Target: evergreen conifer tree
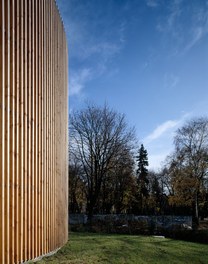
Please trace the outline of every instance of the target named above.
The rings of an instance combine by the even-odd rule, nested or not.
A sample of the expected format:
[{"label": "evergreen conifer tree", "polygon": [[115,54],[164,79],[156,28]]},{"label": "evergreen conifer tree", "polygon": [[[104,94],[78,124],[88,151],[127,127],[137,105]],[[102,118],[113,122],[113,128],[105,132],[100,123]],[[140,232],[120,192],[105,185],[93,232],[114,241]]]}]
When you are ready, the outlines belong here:
[{"label": "evergreen conifer tree", "polygon": [[136,170],[137,175],[138,193],[138,198],[141,209],[141,213],[144,213],[145,209],[144,211],[145,200],[148,196],[149,193],[148,188],[149,181],[148,178],[148,168],[147,170],[148,164],[148,155],[147,151],[144,147],[142,143],[141,146],[138,152],[138,156],[136,156],[137,166],[137,172]]}]

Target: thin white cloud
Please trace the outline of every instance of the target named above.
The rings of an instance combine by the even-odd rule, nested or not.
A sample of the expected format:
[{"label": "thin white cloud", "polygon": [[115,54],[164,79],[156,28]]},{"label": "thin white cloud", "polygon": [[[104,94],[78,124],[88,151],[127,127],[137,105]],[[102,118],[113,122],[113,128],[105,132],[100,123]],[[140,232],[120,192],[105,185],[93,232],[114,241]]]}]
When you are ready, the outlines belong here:
[{"label": "thin white cloud", "polygon": [[153,141],[159,138],[164,135],[164,133],[168,132],[171,129],[175,128],[178,124],[181,121],[173,120],[169,120],[165,122],[155,128],[154,131],[150,134],[143,140],[145,144],[148,144]]},{"label": "thin white cloud", "polygon": [[152,169],[156,170],[162,167],[162,163],[169,154],[170,154],[173,149],[173,140],[175,133],[175,132],[184,122],[188,118],[194,114],[192,113],[183,113],[183,115],[177,120],[168,120],[165,122],[156,127],[153,131],[153,132],[146,136],[142,141],[147,149],[149,156],[148,155],[149,163],[149,167]]},{"label": "thin white cloud", "polygon": [[167,43],[174,42],[174,52],[171,51],[171,54],[174,55],[183,54],[188,51],[192,48],[203,38],[208,34],[208,4],[198,5],[197,1],[192,5],[187,5],[181,0],[175,0],[169,2],[166,6],[166,11],[167,15],[160,17],[157,24],[156,28],[159,32],[164,34],[164,38]]},{"label": "thin white cloud", "polygon": [[154,8],[158,6],[159,5],[157,0],[146,0],[147,7],[148,6]]},{"label": "thin white cloud", "polygon": [[[125,33],[126,23],[123,18],[116,23],[111,17],[107,21],[107,17],[103,15],[105,13],[102,9],[103,4],[97,3],[96,5],[97,9],[97,13],[102,14],[98,18],[95,13],[92,18],[90,15],[94,7],[91,2],[87,3],[86,1],[80,1],[76,4],[67,0],[59,0],[61,9],[63,9],[62,14],[70,48],[70,52],[69,55],[70,59],[76,59],[81,61],[89,59],[93,59],[93,57],[96,57],[97,61],[105,59],[105,63],[106,62],[119,52],[125,39]],[[106,10],[111,8],[111,4],[106,6]]]},{"label": "thin white cloud", "polygon": [[124,21],[120,24],[119,33],[119,39],[121,43],[124,43],[126,40],[125,34],[126,28],[126,22]]},{"label": "thin white cloud", "polygon": [[171,12],[167,20],[167,25],[169,30],[173,30],[172,29],[177,20],[180,16],[182,12],[181,3],[183,1],[178,0],[174,0],[176,1],[173,1],[171,9]]},{"label": "thin white cloud", "polygon": [[183,113],[183,114],[180,119],[174,120],[168,120],[159,125],[148,135],[143,139],[143,142],[146,144],[152,143],[154,141],[162,138],[167,135],[167,133],[172,136],[173,132],[189,117],[193,113]]},{"label": "thin white cloud", "polygon": [[[112,61],[121,51],[125,44],[126,23],[125,16],[120,16],[120,19],[115,21],[114,17],[109,16],[109,20],[104,14],[108,14],[112,4],[107,5],[105,10],[103,10],[103,3],[96,3],[96,12],[90,15],[93,9],[95,8],[93,3],[85,1],[79,1],[76,3],[72,1],[64,0],[57,0],[61,9],[68,41],[69,45],[69,59],[72,69],[74,64],[76,67],[76,72],[74,71],[69,74],[69,96],[84,94],[82,92],[88,81],[92,80],[104,75],[108,76],[116,70],[112,68]],[[83,69],[83,65],[87,65],[88,69]],[[123,8],[122,11],[117,12],[126,12]],[[101,14],[99,16],[95,14]]]},{"label": "thin white cloud", "polygon": [[69,95],[71,96],[80,94],[84,87],[86,83],[87,82],[91,79],[92,73],[91,69],[85,68],[73,73],[69,76]]},{"label": "thin white cloud", "polygon": [[161,20],[157,25],[156,28],[158,31],[167,33],[168,32],[174,35],[176,35],[176,27],[177,21],[179,18],[182,12],[181,3],[181,1],[178,1],[177,0],[170,2],[172,4],[168,5],[167,6],[167,11],[168,15],[164,18],[163,16]]},{"label": "thin white cloud", "polygon": [[85,59],[89,57],[95,56],[95,55],[100,57],[101,58],[105,61],[107,61],[119,52],[121,48],[117,44],[109,42],[102,42],[98,43],[94,43],[94,45],[91,45],[87,47],[83,47],[82,54],[82,59]]},{"label": "thin white cloud", "polygon": [[164,89],[166,90],[170,90],[174,88],[179,82],[179,77],[171,73],[172,74],[165,74],[164,77]]},{"label": "thin white cloud", "polygon": [[189,50],[193,47],[206,35],[207,35],[208,31],[208,22],[206,26],[207,27],[196,27],[192,29],[192,36],[190,40],[189,41],[189,42],[185,48],[185,52]]}]

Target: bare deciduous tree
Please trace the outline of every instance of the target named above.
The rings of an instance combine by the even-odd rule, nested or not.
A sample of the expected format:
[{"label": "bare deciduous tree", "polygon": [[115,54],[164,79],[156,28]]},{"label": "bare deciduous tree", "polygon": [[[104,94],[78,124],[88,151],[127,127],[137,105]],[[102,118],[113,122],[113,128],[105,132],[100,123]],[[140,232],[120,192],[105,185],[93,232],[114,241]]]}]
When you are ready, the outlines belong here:
[{"label": "bare deciduous tree", "polygon": [[124,115],[119,114],[111,109],[106,105],[102,108],[95,106],[89,105],[83,110],[75,112],[70,116],[70,153],[73,153],[74,157],[82,164],[83,172],[82,176],[86,186],[87,210],[89,218],[93,215],[95,209],[101,192],[102,185],[111,169],[115,167],[117,161],[122,155],[124,148],[129,151],[132,149],[135,137],[133,129],[128,128]]}]

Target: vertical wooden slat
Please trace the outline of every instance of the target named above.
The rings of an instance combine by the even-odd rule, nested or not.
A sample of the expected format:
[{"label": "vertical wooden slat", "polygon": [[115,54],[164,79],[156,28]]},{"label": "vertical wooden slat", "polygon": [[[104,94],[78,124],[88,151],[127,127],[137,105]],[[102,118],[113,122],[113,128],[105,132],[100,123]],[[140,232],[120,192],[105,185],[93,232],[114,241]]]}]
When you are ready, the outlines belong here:
[{"label": "vertical wooden slat", "polygon": [[[51,111],[52,103],[52,41],[49,42],[49,47],[50,67],[50,71],[49,78],[50,82],[49,87],[50,87],[49,106],[49,118],[50,122],[49,125],[49,150],[50,154],[49,159],[49,204],[50,202],[49,211],[50,212],[49,219],[49,226],[50,230],[49,235],[50,238],[49,247],[52,248],[52,209],[53,211],[52,204],[52,145],[51,140],[52,130],[51,132],[52,126],[52,115]],[[52,35],[52,2],[50,5],[50,14],[49,18],[50,18],[49,22],[50,26],[50,34],[49,39],[53,40]]]},{"label": "vertical wooden slat", "polygon": [[26,261],[28,258],[28,236],[29,238],[28,229],[28,214],[30,203],[29,205],[28,192],[29,187],[28,174],[28,159],[29,155],[28,136],[28,92],[29,88],[28,83],[28,53],[27,48],[28,50],[28,44],[27,40],[28,36],[28,32],[27,27],[28,23],[27,19],[28,13],[27,4],[27,0],[23,0],[23,66],[24,70],[23,81],[23,90],[22,90],[24,94],[23,104],[24,110],[23,108],[24,114],[24,121],[23,142],[24,157],[23,158],[24,162],[23,169],[24,173],[23,180],[23,187],[24,191],[23,198],[24,205],[23,206],[24,211],[23,234],[24,241],[23,248],[23,257]]},{"label": "vertical wooden slat", "polygon": [[35,82],[35,58],[34,54],[35,52],[35,48],[34,43],[35,45],[34,18],[34,1],[31,1],[30,11],[31,21],[31,30],[30,34],[31,50],[31,101],[30,99],[31,105],[31,115],[30,119],[31,139],[31,155],[30,159],[31,169],[30,173],[31,181],[31,195],[30,193],[31,201],[31,221],[30,225],[31,239],[31,254],[30,258],[33,259],[35,256],[34,252],[35,248],[34,242],[35,232],[35,218],[34,220],[35,214],[35,194],[34,190],[35,174],[35,168],[34,164],[35,160],[34,152],[35,146],[34,138],[35,132],[35,124],[34,120],[35,118],[34,111],[35,89],[36,91]]},{"label": "vertical wooden slat", "polygon": [[41,27],[40,10],[41,7],[40,0],[37,0],[37,30],[37,49],[36,53],[37,59],[37,106],[36,104],[37,110],[37,218],[38,224],[37,245],[37,255],[40,255],[41,249],[40,240],[41,242],[41,209],[40,205],[41,205],[40,201],[41,193],[40,189],[41,183],[41,118],[40,120],[41,114],[41,93],[40,95],[41,87],[40,89],[41,79],[40,75],[41,69],[41,60],[40,56],[41,52],[41,30],[40,32]]},{"label": "vertical wooden slat", "polygon": [[19,0],[20,6],[19,8],[20,12],[20,40],[19,73],[20,86],[19,97],[20,101],[19,112],[19,128],[20,126],[19,133],[20,133],[19,140],[19,152],[20,150],[19,159],[19,195],[19,209],[20,207],[19,214],[19,261],[26,259],[24,254],[25,238],[25,221],[26,223],[25,214],[25,210],[24,205],[26,204],[24,200],[25,198],[25,187],[24,183],[25,183],[24,179],[25,175],[25,155],[26,151],[25,136],[24,132],[25,130],[25,126],[24,122],[25,120],[24,115],[24,111],[26,102],[24,99],[24,92],[25,78],[23,73],[24,73],[26,68],[24,64],[24,26],[25,22],[24,15],[25,17],[24,6],[24,0]]},{"label": "vertical wooden slat", "polygon": [[39,176],[37,171],[38,165],[38,74],[37,76],[38,68],[38,45],[37,47],[38,39],[38,28],[37,11],[38,1],[35,1],[34,4],[34,56],[34,256],[36,256],[39,254],[38,251],[38,242],[39,238],[38,233],[39,235],[38,228],[38,180]]},{"label": "vertical wooden slat", "polygon": [[51,194],[52,192],[51,199],[51,247],[54,248],[54,227],[55,229],[54,222],[54,201],[53,196],[54,192],[54,18],[54,2],[52,2],[51,9],[52,14],[51,17],[51,34],[52,34],[51,38],[53,41],[51,41],[51,90],[52,88],[51,95],[51,139],[51,150],[52,154],[51,159]]},{"label": "vertical wooden slat", "polygon": [[46,64],[45,75],[46,82],[45,91],[45,134],[45,139],[46,143],[45,148],[46,146],[45,153],[45,159],[46,157],[45,163],[46,161],[45,165],[46,175],[45,173],[46,183],[45,189],[46,193],[46,226],[46,251],[47,253],[49,249],[48,246],[49,241],[48,237],[49,223],[49,214],[48,203],[49,205],[48,195],[49,191],[48,186],[49,186],[48,182],[49,178],[48,163],[49,160],[48,159],[49,154],[48,147],[48,135],[49,137],[48,128],[49,119],[48,116],[48,111],[49,91],[49,61],[48,57],[49,53],[48,49],[49,45],[49,28],[48,24],[49,8],[49,3],[47,0],[45,3],[45,27],[46,25],[45,32],[45,44],[46,42],[45,49],[45,66]]},{"label": "vertical wooden slat", "polygon": [[[53,210],[54,226],[56,226],[56,178],[54,175],[53,187],[53,191],[54,195],[53,200]],[[56,70],[57,66],[56,62],[57,56],[57,45],[55,40],[54,41],[54,59],[53,63],[54,67],[54,76],[58,76],[55,74],[57,73]],[[53,169],[56,176],[56,159],[55,161],[56,153],[56,147],[55,140],[53,141],[54,155],[54,160],[53,158],[54,164]],[[56,106],[55,105],[55,99],[54,101],[54,108],[53,115],[54,123],[53,130],[54,128],[54,133],[53,134],[55,139],[55,134],[56,128],[55,124],[56,120],[55,113]],[[54,39],[58,39],[57,38],[57,25],[58,24],[54,23]],[[54,237],[54,247],[56,247],[56,231],[55,227],[53,231]],[[56,10],[57,12],[56,8],[54,11],[54,21],[56,21]],[[56,87],[56,82],[57,78],[54,78],[54,87]],[[54,90],[54,100],[55,98],[55,88]]]},{"label": "vertical wooden slat", "polygon": [[45,153],[44,126],[45,122],[44,115],[44,88],[45,84],[43,76],[44,76],[44,27],[44,16],[45,4],[45,0],[41,2],[42,7],[41,11],[41,20],[42,24],[41,27],[42,31],[41,38],[41,209],[42,207],[41,214],[42,237],[41,241],[42,251],[44,254],[45,250],[45,227],[44,229],[45,223],[45,187],[44,189],[45,181],[44,177],[45,173],[45,166],[44,168],[45,162]]},{"label": "vertical wooden slat", "polygon": [[[51,201],[50,197],[51,191],[50,186],[51,188],[51,170],[50,166],[51,156],[50,135],[50,128],[51,124],[50,115],[50,111],[51,93],[51,50],[50,52],[51,45],[51,41],[48,41],[48,83],[48,189],[48,232],[48,245],[49,251],[51,247],[50,242],[50,241],[51,219],[51,210],[50,205]],[[51,2],[48,7],[48,40],[52,39],[51,38],[50,18],[51,16]]]},{"label": "vertical wooden slat", "polygon": [[0,263],[6,264],[15,263],[21,263],[25,261],[47,253],[63,245],[67,239],[67,166],[67,55],[67,45],[63,25],[56,5],[55,0],[0,0],[0,175]]},{"label": "vertical wooden slat", "polygon": [[0,227],[0,261],[1,263],[5,263],[5,219],[4,215],[5,209],[5,140],[4,142],[5,136],[5,67],[4,69],[5,61],[5,34],[4,36],[5,28],[5,5],[4,0],[1,0],[0,11],[0,44],[0,49],[1,47],[0,54],[0,65],[1,69],[0,74],[0,86],[1,84],[0,95],[1,104],[0,113],[0,127],[1,125],[0,134],[0,167],[1,171],[0,186],[0,195],[1,199],[0,212],[1,216]]},{"label": "vertical wooden slat", "polygon": [[19,68],[20,56],[19,58],[20,50],[20,43],[19,45],[20,36],[19,32],[20,28],[20,15],[19,2],[16,2],[14,22],[15,24],[14,40],[15,46],[14,45],[15,53],[14,63],[15,67],[15,78],[14,82],[15,88],[15,128],[14,132],[15,142],[15,168],[14,172],[15,190],[14,196],[15,201],[14,222],[15,229],[14,240],[14,261],[16,264],[19,259],[19,246],[21,238],[20,239],[19,232],[19,227],[20,229],[19,220],[19,213],[21,209],[20,210],[19,201],[20,201],[19,197],[20,191],[19,193],[20,188],[19,181],[19,108],[20,96],[19,98],[20,90]]},{"label": "vertical wooden slat", "polygon": [[5,164],[5,177],[5,228],[5,244],[6,250],[5,259],[5,263],[9,263],[10,261],[10,256],[9,252],[10,246],[10,206],[9,208],[10,200],[10,192],[9,188],[10,184],[9,180],[10,176],[10,113],[9,115],[10,107],[10,2],[8,1],[6,2],[5,11],[5,20],[6,24],[5,37],[5,87],[6,91],[5,96],[5,128],[6,126],[5,133]]},{"label": "vertical wooden slat", "polygon": [[[56,33],[56,37],[57,41],[56,42],[56,88],[57,86],[55,93],[56,102],[55,103],[55,124],[56,122],[55,129],[56,143],[55,145],[56,149],[55,154],[56,172],[57,175],[59,175],[59,166],[57,156],[59,155],[58,150],[59,138],[58,135],[58,121],[59,123],[58,111],[59,107],[58,106],[58,85],[60,81],[60,78],[58,70],[59,66],[58,62],[59,58],[59,28],[57,24]],[[58,184],[59,183],[56,178],[55,181],[55,214],[56,226],[58,227],[55,231],[56,243],[56,247],[57,247],[59,243],[58,234],[59,224],[58,213],[59,215],[58,206],[58,202],[59,204],[58,197],[59,190],[58,187],[59,187]],[[60,175],[59,178],[60,180]]]},{"label": "vertical wooden slat", "polygon": [[39,12],[40,16],[40,42],[40,46],[39,48],[40,52],[39,56],[40,64],[39,69],[40,73],[39,88],[40,111],[39,121],[40,123],[40,129],[39,127],[40,135],[40,144],[39,148],[40,162],[40,251],[43,252],[43,243],[44,239],[43,234],[43,224],[44,226],[43,217],[43,208],[44,210],[43,204],[44,206],[43,197],[43,172],[44,174],[43,167],[43,1],[39,0],[40,8]]},{"label": "vertical wooden slat", "polygon": [[14,19],[15,9],[15,4],[14,0],[10,0],[11,11],[10,12],[10,44],[9,48],[10,56],[10,105],[9,113],[10,117],[10,135],[9,139],[10,143],[10,149],[9,154],[10,158],[9,167],[10,165],[9,184],[9,191],[10,201],[9,205],[10,215],[10,223],[9,227],[10,235],[10,246],[9,250],[10,260],[11,263],[14,263],[14,239],[15,235],[14,214],[14,210],[16,205],[15,202],[15,195],[14,191],[15,181],[14,175],[15,171],[15,99],[16,95],[15,90],[15,64],[13,63],[15,59],[14,43],[15,29]]},{"label": "vertical wooden slat", "polygon": [[[54,84],[56,88],[57,86],[59,81],[58,70],[58,30],[58,26],[59,25],[55,24],[55,38],[56,40],[54,44],[55,48],[54,64],[55,68],[55,75],[56,77],[54,81],[55,82]],[[55,192],[54,199],[54,214],[55,226],[59,225],[58,224],[57,217],[57,179],[55,176],[54,183],[54,194]],[[57,100],[55,100],[54,103],[54,134],[56,137],[57,122],[57,118],[56,114],[57,108]],[[55,162],[54,165],[54,169],[57,176],[57,162],[56,158],[57,152],[56,138],[55,137],[54,148],[54,158]],[[57,233],[58,233],[57,229],[54,230],[55,242],[55,247],[56,247],[58,242],[57,239]],[[54,98],[57,99],[57,87],[54,91]],[[55,16],[56,20],[58,16],[58,12],[56,9],[55,11]]]},{"label": "vertical wooden slat", "polygon": [[45,0],[43,0],[43,33],[44,31],[43,38],[43,85],[43,119],[42,123],[43,129],[43,252],[46,253],[47,251],[47,244],[46,235],[47,229],[46,225],[47,225],[46,219],[47,211],[47,206],[46,208],[47,203],[46,198],[47,200],[46,191],[46,180],[47,176],[46,163],[46,91],[47,87],[46,78],[46,17],[45,19],[46,13],[45,4]]},{"label": "vertical wooden slat", "polygon": [[28,147],[27,160],[27,165],[28,169],[27,172],[27,176],[28,184],[27,182],[28,198],[28,208],[27,221],[28,219],[27,226],[27,236],[28,238],[27,243],[28,249],[27,254],[27,258],[30,259],[32,258],[32,223],[31,219],[32,205],[31,197],[32,181],[32,157],[31,159],[32,153],[32,140],[31,119],[31,110],[32,80],[32,58],[31,54],[32,50],[31,35],[32,20],[31,11],[31,5],[32,1],[27,1],[27,24],[28,22],[27,31],[27,55],[26,53],[27,59],[27,98],[28,102],[27,107],[27,131],[28,135],[27,140]]}]

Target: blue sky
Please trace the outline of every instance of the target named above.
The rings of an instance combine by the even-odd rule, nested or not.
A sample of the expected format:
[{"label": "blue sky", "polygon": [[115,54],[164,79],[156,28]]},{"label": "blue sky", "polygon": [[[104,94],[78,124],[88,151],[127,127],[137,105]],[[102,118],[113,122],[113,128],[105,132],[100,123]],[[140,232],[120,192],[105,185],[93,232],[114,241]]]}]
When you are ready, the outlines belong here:
[{"label": "blue sky", "polygon": [[148,151],[150,168],[158,169],[167,155],[174,149],[172,143],[175,130],[187,120],[194,117],[208,116],[208,0],[56,0],[64,23],[68,41],[69,61],[69,110],[79,109],[85,106],[86,100],[101,105],[107,102],[109,106],[121,113],[125,114],[130,126],[135,126],[138,138]]}]

